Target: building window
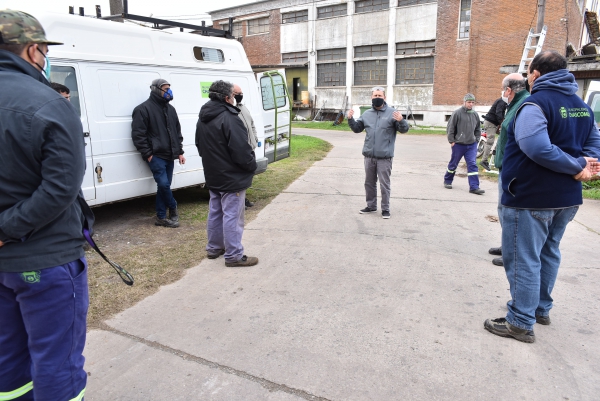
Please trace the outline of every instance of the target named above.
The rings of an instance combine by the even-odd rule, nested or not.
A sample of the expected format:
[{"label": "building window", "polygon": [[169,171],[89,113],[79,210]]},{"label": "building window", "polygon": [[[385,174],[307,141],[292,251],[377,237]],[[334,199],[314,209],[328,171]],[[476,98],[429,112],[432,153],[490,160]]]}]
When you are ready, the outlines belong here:
[{"label": "building window", "polygon": [[317,64],[317,86],[346,86],[346,62],[337,62],[335,63],[323,63]]},{"label": "building window", "polygon": [[470,28],[471,4],[471,0],[461,0],[461,4],[459,26],[459,36],[458,34],[459,39],[464,39],[469,38]]},{"label": "building window", "polygon": [[333,49],[317,50],[317,61],[340,60],[346,60],[346,48],[336,48],[338,49]]},{"label": "building window", "polygon": [[405,42],[396,44],[396,55],[417,55],[430,54],[435,52],[435,39],[430,41]]},{"label": "building window", "polygon": [[406,6],[417,5],[435,2],[438,0],[398,0],[398,5],[399,7]]},{"label": "building window", "polygon": [[387,56],[388,52],[388,44],[383,44],[381,45],[373,45],[361,46],[355,47],[355,58],[370,57]]},{"label": "building window", "polygon": [[[233,24],[233,28],[232,35],[236,38],[242,37],[242,23],[240,22],[234,22]],[[227,31],[229,29],[229,25],[229,23],[222,24],[222,29]]]},{"label": "building window", "polygon": [[308,10],[302,10],[298,11],[295,11],[286,13],[282,13],[282,22],[283,24],[288,23],[300,22],[309,20],[308,19]]},{"label": "building window", "polygon": [[222,50],[218,49],[209,48],[203,47],[194,47],[193,50],[194,56],[197,60],[202,61],[213,62],[224,63],[224,58]]},{"label": "building window", "polygon": [[260,18],[249,20],[247,21],[248,25],[248,35],[252,35],[256,34],[267,33],[269,32],[269,17],[263,17],[265,18]]},{"label": "building window", "polygon": [[290,53],[283,53],[282,56],[282,62],[285,63],[304,63],[308,61],[308,52],[294,52]]},{"label": "building window", "polygon": [[381,10],[385,10],[389,8],[389,0],[360,0],[355,2],[355,13],[360,13],[376,11]]},{"label": "building window", "polygon": [[317,8],[317,19],[328,18],[338,16],[343,16],[347,15],[347,2],[342,4],[334,5]]},{"label": "building window", "polygon": [[398,85],[426,84],[433,84],[434,57],[411,57],[409,58],[404,58],[396,59],[396,73],[395,84]]},{"label": "building window", "polygon": [[387,81],[387,60],[368,60],[366,61],[355,61],[354,66],[354,85],[386,85]]}]

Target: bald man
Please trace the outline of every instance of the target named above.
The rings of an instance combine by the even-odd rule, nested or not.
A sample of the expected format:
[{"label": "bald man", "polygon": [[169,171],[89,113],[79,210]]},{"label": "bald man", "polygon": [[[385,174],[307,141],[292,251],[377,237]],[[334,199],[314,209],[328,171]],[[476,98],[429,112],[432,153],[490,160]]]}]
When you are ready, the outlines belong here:
[{"label": "bald man", "polygon": [[[514,73],[506,76],[502,82],[502,97],[507,99],[508,103],[505,117],[501,125],[499,138],[497,144],[494,162],[495,166],[501,171],[505,147],[507,139],[507,131],[508,127],[513,121],[516,112],[529,95],[529,93],[526,89],[526,81],[522,75],[518,73]],[[494,258],[492,262],[494,265],[503,266],[502,251],[502,247],[489,249],[489,253],[498,257]],[[502,215],[502,207],[501,200],[503,192],[500,174],[498,174],[498,189],[499,193],[498,204],[498,214],[501,227],[503,222]]]}]

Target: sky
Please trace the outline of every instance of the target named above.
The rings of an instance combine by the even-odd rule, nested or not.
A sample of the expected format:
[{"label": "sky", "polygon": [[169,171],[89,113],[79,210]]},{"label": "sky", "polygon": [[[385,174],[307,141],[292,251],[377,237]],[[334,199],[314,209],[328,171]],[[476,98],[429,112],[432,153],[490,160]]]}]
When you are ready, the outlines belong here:
[{"label": "sky", "polygon": [[[231,7],[255,2],[257,0],[220,0],[216,1],[208,0],[128,0],[129,13],[144,16],[151,16],[158,18],[176,20],[187,23],[200,25],[203,19],[208,25],[211,17],[206,13],[213,10]],[[25,11],[35,16],[36,11],[48,11],[64,13],[68,13],[68,6],[74,6],[77,14],[80,7],[84,7],[85,15],[95,15],[95,5],[101,5],[103,17],[110,14],[109,0],[0,0],[0,9],[8,8]]]}]

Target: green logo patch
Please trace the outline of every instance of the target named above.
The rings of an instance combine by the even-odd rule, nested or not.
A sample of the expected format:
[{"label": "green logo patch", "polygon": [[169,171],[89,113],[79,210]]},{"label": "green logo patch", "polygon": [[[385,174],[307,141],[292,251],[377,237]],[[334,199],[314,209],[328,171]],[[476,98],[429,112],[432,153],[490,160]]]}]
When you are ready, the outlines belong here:
[{"label": "green logo patch", "polygon": [[40,281],[41,275],[40,271],[31,271],[29,272],[23,272],[20,274],[23,281],[30,284],[39,283]]},{"label": "green logo patch", "polygon": [[567,111],[565,107],[561,107],[560,109],[560,113],[562,118],[567,118]]},{"label": "green logo patch", "polygon": [[209,89],[213,82],[202,82],[200,83],[201,89],[201,97],[204,98],[209,98]]}]

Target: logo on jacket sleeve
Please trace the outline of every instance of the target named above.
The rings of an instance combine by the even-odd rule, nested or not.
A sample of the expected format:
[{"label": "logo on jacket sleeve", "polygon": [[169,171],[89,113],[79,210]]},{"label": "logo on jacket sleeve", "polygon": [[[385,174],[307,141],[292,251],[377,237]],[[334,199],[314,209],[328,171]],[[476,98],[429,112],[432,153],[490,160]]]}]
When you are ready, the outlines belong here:
[{"label": "logo on jacket sleeve", "polygon": [[27,272],[22,272],[20,275],[24,282],[31,284],[39,283],[40,282],[40,278],[41,276],[40,271],[31,271]]}]

